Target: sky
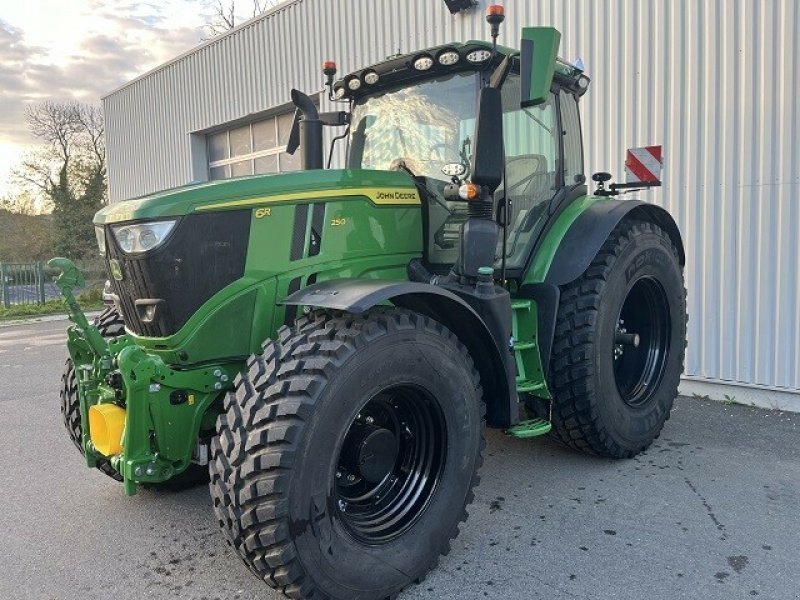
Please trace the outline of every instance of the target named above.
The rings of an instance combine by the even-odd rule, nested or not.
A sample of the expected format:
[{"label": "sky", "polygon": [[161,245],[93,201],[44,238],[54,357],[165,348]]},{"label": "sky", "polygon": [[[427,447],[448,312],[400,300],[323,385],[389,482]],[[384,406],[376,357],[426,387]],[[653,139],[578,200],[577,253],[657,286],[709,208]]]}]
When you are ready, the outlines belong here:
[{"label": "sky", "polygon": [[0,0],[0,198],[10,192],[9,170],[20,161],[26,149],[36,142],[28,133],[24,118],[25,105],[49,99],[59,101],[75,100],[99,105],[101,97],[124,83],[199,44],[209,33],[203,28],[210,10],[207,0],[161,0],[143,1],[119,0]]}]

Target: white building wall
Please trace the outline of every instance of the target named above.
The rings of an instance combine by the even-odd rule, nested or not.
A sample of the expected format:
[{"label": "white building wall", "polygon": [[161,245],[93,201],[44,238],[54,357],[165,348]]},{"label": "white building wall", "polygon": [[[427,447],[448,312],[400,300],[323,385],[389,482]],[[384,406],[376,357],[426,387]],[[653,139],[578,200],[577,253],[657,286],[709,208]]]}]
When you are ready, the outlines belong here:
[{"label": "white building wall", "polygon": [[[800,269],[797,237],[800,230],[800,45],[800,3],[788,0],[505,0],[507,17],[499,42],[514,47],[522,25],[552,25],[562,31],[562,57],[582,57],[593,82],[582,103],[588,174],[605,169],[622,178],[625,148],[662,142],[665,155],[664,187],[643,196],[666,207],[677,219],[687,244],[690,326],[686,373],[690,383],[725,382],[754,387],[759,394],[774,388],[800,398]],[[451,16],[440,0],[295,0],[212,41],[117,90],[104,99],[108,133],[110,189],[117,201],[205,178],[202,131],[288,104],[291,86],[310,92],[323,88],[319,65],[326,58],[336,59],[343,74],[392,54],[454,41],[489,37],[483,17],[484,0],[477,11]]]}]

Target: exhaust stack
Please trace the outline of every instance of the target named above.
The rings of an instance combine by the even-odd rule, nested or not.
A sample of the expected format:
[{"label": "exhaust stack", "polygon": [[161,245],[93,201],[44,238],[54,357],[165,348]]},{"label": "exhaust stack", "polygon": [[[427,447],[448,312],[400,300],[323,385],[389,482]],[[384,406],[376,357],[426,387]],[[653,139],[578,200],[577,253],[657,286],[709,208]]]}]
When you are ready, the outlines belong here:
[{"label": "exhaust stack", "polygon": [[301,152],[301,165],[303,170],[323,169],[323,145],[322,130],[323,124],[316,106],[309,96],[298,90],[291,89],[291,99],[296,108],[295,119],[287,148],[288,153],[292,154],[299,144]]}]

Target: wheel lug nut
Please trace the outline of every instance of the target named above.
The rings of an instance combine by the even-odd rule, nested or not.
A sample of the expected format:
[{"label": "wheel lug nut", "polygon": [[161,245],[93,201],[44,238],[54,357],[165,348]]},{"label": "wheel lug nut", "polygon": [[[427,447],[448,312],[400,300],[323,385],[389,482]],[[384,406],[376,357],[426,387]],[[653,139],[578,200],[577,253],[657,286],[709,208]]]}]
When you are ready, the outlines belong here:
[{"label": "wheel lug nut", "polygon": [[342,475],[341,471],[336,471],[335,477],[338,479],[339,479],[343,476]]},{"label": "wheel lug nut", "polygon": [[367,416],[366,419],[366,423],[369,424],[373,424],[374,422],[374,418],[370,416]]},{"label": "wheel lug nut", "polygon": [[349,474],[347,477],[347,479],[350,483],[351,482],[355,481],[355,477],[353,474]]}]

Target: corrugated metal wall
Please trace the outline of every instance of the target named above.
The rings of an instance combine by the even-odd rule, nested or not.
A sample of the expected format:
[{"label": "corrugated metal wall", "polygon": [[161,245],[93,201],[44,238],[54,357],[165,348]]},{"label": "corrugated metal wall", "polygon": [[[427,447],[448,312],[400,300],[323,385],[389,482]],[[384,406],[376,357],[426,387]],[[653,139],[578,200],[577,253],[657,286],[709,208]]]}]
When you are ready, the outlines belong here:
[{"label": "corrugated metal wall", "polygon": [[[562,30],[562,55],[567,58],[582,57],[594,82],[582,102],[588,172],[607,170],[621,177],[626,147],[663,142],[666,158],[665,187],[645,196],[669,209],[679,222],[687,246],[690,329],[686,370],[689,377],[800,391],[800,285],[797,238],[800,227],[800,73],[796,62],[800,53],[800,7],[795,0],[505,0],[507,18],[500,42],[514,46],[522,24],[552,25]],[[344,73],[391,54],[450,41],[488,37],[481,10],[452,17],[439,0],[297,0],[137,80],[104,99],[108,133],[111,198],[119,200],[186,183],[193,178],[190,134],[286,103],[291,86],[310,91],[321,89],[320,62],[334,57]]]}]

